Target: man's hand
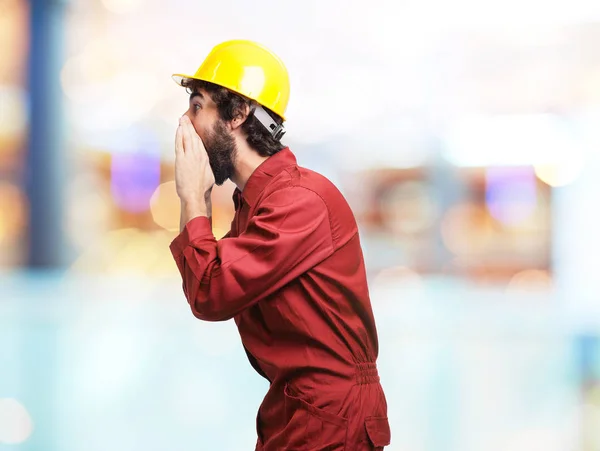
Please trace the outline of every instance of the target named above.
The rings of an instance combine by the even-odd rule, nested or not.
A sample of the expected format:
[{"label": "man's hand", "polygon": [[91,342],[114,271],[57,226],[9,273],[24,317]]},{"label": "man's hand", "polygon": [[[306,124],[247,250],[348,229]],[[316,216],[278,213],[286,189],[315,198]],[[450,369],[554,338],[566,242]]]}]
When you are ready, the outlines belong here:
[{"label": "man's hand", "polygon": [[188,117],[183,115],[176,133],[175,150],[176,154],[175,165],[175,177],[177,193],[181,200],[182,206],[182,226],[195,217],[200,216],[210,216],[210,194],[215,182],[214,175],[210,166],[208,156],[204,146]]}]

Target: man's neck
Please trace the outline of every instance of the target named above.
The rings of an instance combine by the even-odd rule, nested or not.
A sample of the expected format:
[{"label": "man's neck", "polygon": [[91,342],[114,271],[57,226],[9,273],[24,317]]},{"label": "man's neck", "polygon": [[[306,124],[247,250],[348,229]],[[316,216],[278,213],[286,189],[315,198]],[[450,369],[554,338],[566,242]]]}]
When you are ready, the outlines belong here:
[{"label": "man's neck", "polygon": [[240,191],[243,191],[249,179],[253,173],[268,157],[261,156],[255,151],[249,147],[244,143],[242,144],[238,143],[238,148],[237,157],[235,163],[235,170],[231,179]]}]

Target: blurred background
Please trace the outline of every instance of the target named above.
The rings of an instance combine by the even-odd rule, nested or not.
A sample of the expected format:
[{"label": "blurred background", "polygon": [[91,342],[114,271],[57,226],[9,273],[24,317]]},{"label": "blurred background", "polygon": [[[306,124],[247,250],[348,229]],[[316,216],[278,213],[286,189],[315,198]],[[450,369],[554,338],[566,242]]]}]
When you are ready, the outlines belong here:
[{"label": "blurred background", "polygon": [[[287,63],[293,85],[285,141],[304,166],[321,172],[337,184],[352,205],[359,223],[380,337],[379,370],[388,399],[393,451],[599,451],[600,447],[600,227],[600,2],[593,0],[381,0],[225,1],[145,0],[0,0],[0,450],[54,451],[249,450],[255,446],[255,414],[268,385],[248,365],[234,323],[200,323],[190,314],[168,246],[178,231],[179,207],[173,180],[173,143],[177,120],[187,107],[187,94],[169,78],[173,72],[193,72],[216,43],[233,38],[256,39],[271,48]],[[213,199],[215,236],[226,234],[233,214],[231,182],[215,190]]]}]

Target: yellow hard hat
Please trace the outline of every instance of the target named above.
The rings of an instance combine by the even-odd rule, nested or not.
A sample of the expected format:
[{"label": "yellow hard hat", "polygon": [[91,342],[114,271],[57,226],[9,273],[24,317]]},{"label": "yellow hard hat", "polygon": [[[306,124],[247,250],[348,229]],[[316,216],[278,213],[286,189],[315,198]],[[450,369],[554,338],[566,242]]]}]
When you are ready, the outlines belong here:
[{"label": "yellow hard hat", "polygon": [[214,47],[194,75],[174,74],[173,78],[180,86],[185,79],[193,79],[205,81],[221,86],[255,101],[259,104],[269,109],[285,120],[285,114],[289,99],[290,89],[288,72],[280,58],[268,49],[258,43],[246,40],[230,40],[222,43]]}]

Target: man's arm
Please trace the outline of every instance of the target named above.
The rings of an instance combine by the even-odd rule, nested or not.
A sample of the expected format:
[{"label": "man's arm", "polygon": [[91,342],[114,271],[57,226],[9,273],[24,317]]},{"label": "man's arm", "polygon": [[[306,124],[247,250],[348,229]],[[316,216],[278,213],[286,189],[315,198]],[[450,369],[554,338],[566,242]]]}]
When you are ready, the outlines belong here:
[{"label": "man's arm", "polygon": [[321,198],[313,192],[301,187],[291,187],[276,192],[263,202],[255,216],[251,219],[245,232],[238,237],[217,241],[212,233],[209,220],[206,216],[198,216],[187,223],[182,232],[171,244],[171,250],[183,279],[183,290],[195,316],[206,321],[221,321],[229,319],[279,289],[329,256],[334,251],[327,208]]}]

